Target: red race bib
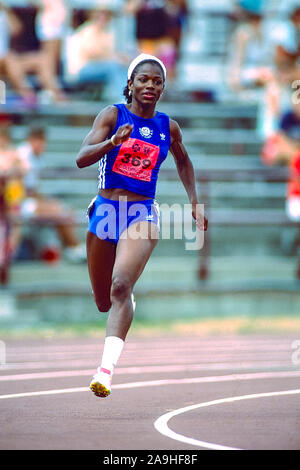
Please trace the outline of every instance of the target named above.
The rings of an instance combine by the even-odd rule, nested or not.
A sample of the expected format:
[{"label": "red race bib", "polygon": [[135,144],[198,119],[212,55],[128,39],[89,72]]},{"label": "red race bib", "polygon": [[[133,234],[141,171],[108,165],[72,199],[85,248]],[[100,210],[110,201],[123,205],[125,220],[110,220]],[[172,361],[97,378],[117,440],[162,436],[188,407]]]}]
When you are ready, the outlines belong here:
[{"label": "red race bib", "polygon": [[122,175],[143,181],[151,182],[152,171],[156,164],[160,149],[159,147],[135,138],[130,138],[122,144],[112,169],[113,171]]}]

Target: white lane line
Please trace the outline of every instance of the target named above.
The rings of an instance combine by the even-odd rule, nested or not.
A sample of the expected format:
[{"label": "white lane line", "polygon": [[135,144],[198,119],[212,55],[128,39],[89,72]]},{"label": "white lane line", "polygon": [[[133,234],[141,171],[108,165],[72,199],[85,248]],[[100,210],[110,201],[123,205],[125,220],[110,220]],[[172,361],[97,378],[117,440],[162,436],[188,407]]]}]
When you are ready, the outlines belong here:
[{"label": "white lane line", "polygon": [[77,377],[82,376],[91,375],[95,373],[95,369],[86,369],[82,370],[72,370],[49,372],[30,373],[22,374],[8,375],[0,376],[0,382],[8,382],[24,380],[34,380],[43,379],[58,378]]},{"label": "white lane line", "polygon": [[[210,376],[190,378],[180,379],[171,379],[133,382],[113,385],[112,389],[116,390],[159,386],[178,385],[204,383],[215,383],[231,381],[246,380],[268,379],[273,378],[285,378],[300,377],[300,371],[283,371],[281,372],[267,372],[259,373],[237,374],[218,376]],[[69,388],[53,390],[48,390],[32,392],[28,392],[13,394],[0,395],[0,399],[19,398],[44,395],[51,395],[67,393],[83,392],[90,389],[87,387],[78,387],[74,388]]]},{"label": "white lane line", "polygon": [[149,387],[153,386],[174,385],[194,384],[203,383],[216,383],[232,381],[255,380],[260,379],[281,378],[285,378],[300,377],[300,372],[271,372],[240,374],[234,374],[218,376],[210,376],[190,378],[180,379],[170,379],[150,381],[137,382],[133,382],[125,384],[119,384],[114,386],[114,388],[123,389],[132,388]]},{"label": "white lane line", "polygon": [[77,387],[75,388],[61,389],[32,392],[27,392],[15,394],[2,395],[0,396],[0,400],[2,399],[17,398],[32,397],[36,396],[53,395],[71,393],[75,393],[88,391],[90,389],[87,387]]},{"label": "white lane line", "polygon": [[300,393],[300,388],[295,390],[291,390],[275,392],[263,393],[231,397],[211,401],[193,405],[178,409],[167,413],[158,418],[154,423],[155,429],[162,434],[172,439],[199,447],[206,448],[212,450],[243,450],[238,448],[225,446],[219,444],[211,443],[191,438],[177,433],[171,430],[168,426],[168,421],[175,416],[197,409],[221,404],[228,403],[232,403],[237,401],[261,398],[277,396],[291,395]]}]

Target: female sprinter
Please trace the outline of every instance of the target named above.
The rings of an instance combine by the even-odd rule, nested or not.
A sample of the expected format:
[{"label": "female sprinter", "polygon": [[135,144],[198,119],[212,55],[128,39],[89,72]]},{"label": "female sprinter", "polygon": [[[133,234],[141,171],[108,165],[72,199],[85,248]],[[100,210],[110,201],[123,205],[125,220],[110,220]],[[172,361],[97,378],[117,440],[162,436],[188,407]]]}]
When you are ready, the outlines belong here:
[{"label": "female sprinter", "polygon": [[99,192],[88,208],[89,224],[87,235],[87,250],[88,268],[96,304],[100,312],[109,312],[102,361],[90,384],[90,388],[99,398],[110,395],[112,374],[123,349],[125,339],[133,318],[134,306],[132,291],[158,241],[159,233],[159,211],[154,199],[157,179],[160,166],[170,150],[174,157],[180,178],[185,188],[192,207],[192,214],[199,228],[203,230],[207,229],[207,220],[196,211],[198,202],[196,191],[193,167],[182,142],[181,132],[178,124],[166,115],[155,110],[156,104],[163,93],[166,77],[166,70],[164,64],[154,56],[142,54],[130,63],[128,71],[128,84],[124,91],[128,104],[119,104],[107,107],[96,117],[92,128],[83,143],[76,160],[78,167],[83,168],[99,161]]}]

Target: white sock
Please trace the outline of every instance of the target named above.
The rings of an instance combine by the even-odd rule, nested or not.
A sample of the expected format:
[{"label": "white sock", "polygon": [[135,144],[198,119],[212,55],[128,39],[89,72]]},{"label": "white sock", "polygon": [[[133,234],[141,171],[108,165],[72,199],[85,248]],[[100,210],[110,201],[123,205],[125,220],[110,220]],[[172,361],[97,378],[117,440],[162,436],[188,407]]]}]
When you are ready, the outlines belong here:
[{"label": "white sock", "polygon": [[114,336],[109,336],[105,338],[104,347],[101,364],[100,368],[107,373],[109,372],[112,377],[114,369],[117,363],[122,352],[124,346],[124,342],[121,338]]}]

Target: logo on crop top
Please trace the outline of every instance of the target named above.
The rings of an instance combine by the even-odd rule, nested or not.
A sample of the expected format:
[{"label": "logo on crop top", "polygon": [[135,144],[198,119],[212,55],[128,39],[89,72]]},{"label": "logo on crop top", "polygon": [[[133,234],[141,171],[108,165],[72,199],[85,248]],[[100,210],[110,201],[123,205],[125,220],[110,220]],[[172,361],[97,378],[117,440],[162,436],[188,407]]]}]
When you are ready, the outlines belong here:
[{"label": "logo on crop top", "polygon": [[151,138],[153,134],[153,130],[152,130],[147,127],[141,127],[143,128],[139,128],[139,131],[142,136],[146,138]]}]

